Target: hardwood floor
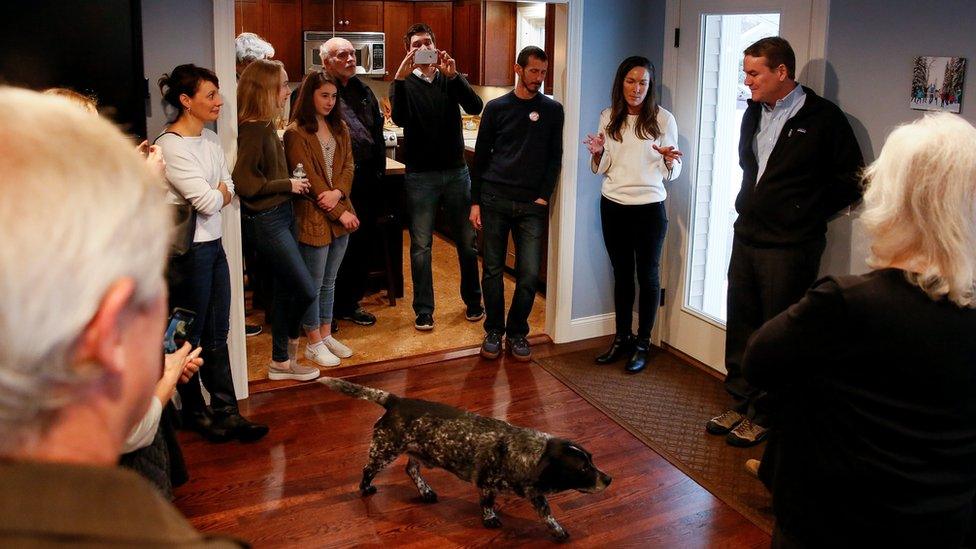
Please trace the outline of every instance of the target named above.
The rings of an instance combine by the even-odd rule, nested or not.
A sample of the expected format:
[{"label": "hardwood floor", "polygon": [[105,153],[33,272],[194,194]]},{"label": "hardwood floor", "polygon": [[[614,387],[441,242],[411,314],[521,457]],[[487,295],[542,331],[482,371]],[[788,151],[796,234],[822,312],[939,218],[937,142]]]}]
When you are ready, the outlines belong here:
[{"label": "hardwood floor", "polygon": [[[382,412],[375,404],[338,395],[317,383],[256,394],[243,404],[242,413],[272,426],[271,433],[257,444],[208,444],[195,435],[183,434],[181,439],[192,480],[177,490],[176,504],[201,530],[228,533],[261,547],[376,546],[455,547],[493,545],[535,545],[552,543],[529,503],[513,495],[499,498],[500,531],[482,528],[476,488],[441,470],[424,470],[424,476],[440,497],[439,503],[423,504],[405,471],[403,457],[376,477],[377,494],[364,499],[356,493],[362,466],[365,462],[372,425]],[[549,498],[555,516],[571,535],[569,543],[583,547],[766,547],[770,537],[725,505],[537,365],[468,357],[355,376],[351,380],[412,397],[438,401],[573,439],[592,452],[596,464],[615,478],[603,494],[562,493]],[[551,354],[580,347],[544,344],[537,347],[536,355]]]}]

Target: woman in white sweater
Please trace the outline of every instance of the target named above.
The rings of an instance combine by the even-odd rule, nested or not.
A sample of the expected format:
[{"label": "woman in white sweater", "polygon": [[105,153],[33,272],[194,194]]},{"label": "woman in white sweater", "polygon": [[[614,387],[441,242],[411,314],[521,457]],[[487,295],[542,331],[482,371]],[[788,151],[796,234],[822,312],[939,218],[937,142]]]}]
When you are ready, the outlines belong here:
[{"label": "woman in white sweater", "polygon": [[[595,360],[599,364],[607,364],[629,355],[626,372],[638,373],[646,367],[650,335],[658,309],[660,287],[659,264],[668,222],[664,204],[667,193],[664,183],[677,177],[680,172],[680,153],[677,148],[677,127],[673,115],[658,105],[654,97],[653,67],[648,59],[637,55],[624,60],[618,68],[611,92],[611,107],[602,111],[597,135],[588,135],[584,143],[591,154],[591,170],[604,175],[600,208],[604,239],[614,273],[614,297],[616,320],[616,335],[609,349]],[[636,337],[632,334],[632,313],[635,296],[635,272],[640,287],[638,331]]]},{"label": "woman in white sweater", "polygon": [[216,121],[223,103],[215,74],[207,69],[188,64],[178,66],[169,74],[160,78],[159,83],[165,101],[178,111],[177,118],[155,142],[162,150],[165,161],[165,174],[169,187],[168,199],[175,204],[189,203],[197,214],[192,246],[185,254],[171,257],[168,270],[171,307],[181,307],[197,313],[187,338],[192,345],[201,347],[204,363],[198,374],[211,397],[209,408],[204,402],[197,376],[178,388],[181,397],[184,426],[215,442],[237,439],[243,441],[257,440],[268,432],[268,427],[248,421],[240,415],[233,383],[227,346],[229,327],[230,289],[229,269],[221,239],[222,227],[221,210],[233,199],[234,187],[224,154],[215,133],[204,127],[205,123]]}]

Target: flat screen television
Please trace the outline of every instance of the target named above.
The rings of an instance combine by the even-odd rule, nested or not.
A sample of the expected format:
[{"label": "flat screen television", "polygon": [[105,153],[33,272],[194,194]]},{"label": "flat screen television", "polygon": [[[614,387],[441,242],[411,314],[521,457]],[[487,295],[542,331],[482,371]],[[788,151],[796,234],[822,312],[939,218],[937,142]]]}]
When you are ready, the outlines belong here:
[{"label": "flat screen television", "polygon": [[0,32],[4,38],[4,45],[0,52],[0,83],[40,90],[52,87],[66,87],[97,99],[100,112],[116,121],[125,132],[144,138],[146,133],[146,112],[147,88],[143,66],[141,8],[139,0],[30,0],[4,3],[0,23]]}]

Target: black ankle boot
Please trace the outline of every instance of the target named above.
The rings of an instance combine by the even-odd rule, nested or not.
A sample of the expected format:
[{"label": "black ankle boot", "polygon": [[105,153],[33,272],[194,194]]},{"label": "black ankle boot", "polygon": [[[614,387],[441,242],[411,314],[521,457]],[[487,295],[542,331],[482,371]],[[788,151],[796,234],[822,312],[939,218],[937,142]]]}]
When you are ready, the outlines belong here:
[{"label": "black ankle boot", "polygon": [[641,338],[637,340],[634,352],[626,365],[625,370],[628,373],[637,373],[643,370],[647,364],[650,345],[649,338]]},{"label": "black ankle boot", "polygon": [[622,335],[618,334],[613,339],[607,351],[594,359],[597,364],[607,364],[615,362],[633,352],[635,343],[635,337],[631,334]]},{"label": "black ankle boot", "polygon": [[181,424],[183,429],[193,431],[199,434],[209,442],[218,443],[227,442],[233,438],[228,429],[216,423],[209,413],[202,411],[187,412],[185,411],[181,414],[182,418]]},{"label": "black ankle boot", "polygon": [[214,421],[217,426],[226,430],[230,437],[238,440],[242,442],[254,442],[264,437],[270,431],[267,425],[252,422],[242,417],[238,412],[234,411],[226,414],[216,413]]}]

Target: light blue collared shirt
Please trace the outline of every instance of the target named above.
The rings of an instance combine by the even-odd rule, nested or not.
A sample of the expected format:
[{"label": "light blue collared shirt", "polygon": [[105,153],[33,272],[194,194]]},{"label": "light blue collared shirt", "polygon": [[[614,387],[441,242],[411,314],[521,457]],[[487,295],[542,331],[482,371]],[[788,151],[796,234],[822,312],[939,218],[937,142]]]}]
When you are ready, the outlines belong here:
[{"label": "light blue collared shirt", "polygon": [[769,108],[764,102],[761,107],[761,116],[758,129],[753,140],[753,146],[758,162],[758,170],[756,179],[757,185],[762,176],[770,155],[777,141],[786,122],[795,115],[804,106],[806,94],[798,83],[795,88],[785,97],[777,101],[773,108]]}]

